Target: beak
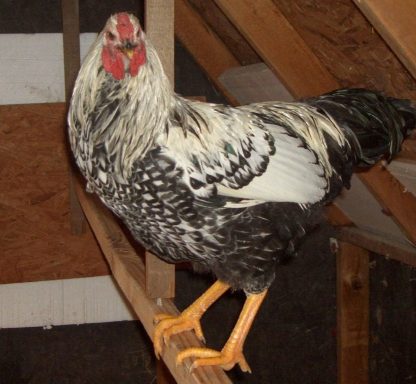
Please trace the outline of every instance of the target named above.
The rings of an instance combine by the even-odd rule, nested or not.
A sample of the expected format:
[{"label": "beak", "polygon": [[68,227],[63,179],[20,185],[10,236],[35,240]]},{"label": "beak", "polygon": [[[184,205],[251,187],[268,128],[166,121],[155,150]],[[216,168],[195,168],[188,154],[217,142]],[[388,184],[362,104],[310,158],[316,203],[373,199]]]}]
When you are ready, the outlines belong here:
[{"label": "beak", "polygon": [[129,59],[131,60],[132,56],[133,58],[134,50],[130,48],[131,49],[124,49],[124,52]]},{"label": "beak", "polygon": [[133,56],[134,52],[134,50],[136,47],[136,45],[129,41],[127,41],[124,43],[123,50],[124,54],[131,60]]}]

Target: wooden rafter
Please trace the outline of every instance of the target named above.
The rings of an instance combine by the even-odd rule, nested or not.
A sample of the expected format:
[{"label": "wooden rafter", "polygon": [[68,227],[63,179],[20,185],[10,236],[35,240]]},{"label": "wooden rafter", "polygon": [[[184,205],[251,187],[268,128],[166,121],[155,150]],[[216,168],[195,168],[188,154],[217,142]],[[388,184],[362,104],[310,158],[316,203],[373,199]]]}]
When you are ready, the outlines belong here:
[{"label": "wooden rafter", "polygon": [[175,34],[193,56],[199,65],[203,68],[215,85],[225,96],[231,104],[237,105],[236,101],[227,91],[217,79],[225,70],[241,65],[238,61],[231,53],[223,42],[210,28],[201,17],[186,0],[175,0]]},{"label": "wooden rafter", "polygon": [[271,0],[252,1],[248,0],[215,0],[217,4],[246,38],[264,61],[274,72],[295,98],[312,96],[339,88],[338,83],[320,62],[304,41],[296,32],[288,21]]},{"label": "wooden rafter", "polygon": [[416,41],[415,26],[416,4],[415,0],[402,0],[398,1],[386,0],[353,0],[357,6],[364,14],[406,67],[416,80]]}]

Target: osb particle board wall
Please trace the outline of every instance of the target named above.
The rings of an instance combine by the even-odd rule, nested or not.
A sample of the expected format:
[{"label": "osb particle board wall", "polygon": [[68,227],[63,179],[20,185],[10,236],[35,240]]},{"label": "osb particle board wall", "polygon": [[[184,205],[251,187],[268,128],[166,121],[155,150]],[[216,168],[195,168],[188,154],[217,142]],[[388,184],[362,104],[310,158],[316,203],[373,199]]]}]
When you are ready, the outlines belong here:
[{"label": "osb particle board wall", "polygon": [[342,86],[349,87],[366,87],[383,91],[393,96],[404,97],[416,99],[416,82],[387,45],[351,0],[335,0],[331,1],[311,0],[273,0],[309,46]]},{"label": "osb particle board wall", "polygon": [[90,230],[81,236],[72,236],[69,225],[68,176],[68,155],[64,139],[65,115],[65,104],[35,104],[23,106],[0,106],[0,182],[2,186],[0,192],[0,284],[9,283],[103,275],[110,273]]}]

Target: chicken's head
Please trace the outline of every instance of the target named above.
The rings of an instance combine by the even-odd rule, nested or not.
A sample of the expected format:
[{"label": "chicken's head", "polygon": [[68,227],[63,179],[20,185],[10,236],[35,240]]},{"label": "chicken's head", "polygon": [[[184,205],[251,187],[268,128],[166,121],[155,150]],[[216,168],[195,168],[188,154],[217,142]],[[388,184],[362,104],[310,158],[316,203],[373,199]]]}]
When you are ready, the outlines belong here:
[{"label": "chicken's head", "polygon": [[103,45],[101,57],[104,70],[112,75],[115,80],[122,80],[127,72],[133,77],[137,75],[141,66],[146,62],[146,52],[144,40],[144,33],[137,18],[130,14],[123,12],[111,16],[107,22],[102,35]]}]

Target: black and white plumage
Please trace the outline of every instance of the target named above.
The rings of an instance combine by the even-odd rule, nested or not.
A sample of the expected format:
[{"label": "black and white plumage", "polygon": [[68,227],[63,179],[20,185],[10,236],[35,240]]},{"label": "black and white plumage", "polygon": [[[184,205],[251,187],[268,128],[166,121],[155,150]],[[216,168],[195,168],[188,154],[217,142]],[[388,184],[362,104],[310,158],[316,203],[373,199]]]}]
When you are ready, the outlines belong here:
[{"label": "black and white plumage", "polygon": [[[385,156],[390,157],[398,152],[406,130],[413,128],[416,113],[409,102],[385,97],[376,92],[360,89],[345,89],[297,103],[267,102],[235,108],[228,106],[190,101],[175,94],[168,82],[156,53],[132,15],[111,17],[82,65],[74,90],[68,119],[70,142],[75,159],[87,182],[89,190],[95,192],[112,211],[122,219],[137,240],[167,262],[191,261],[213,272],[218,278],[234,288],[256,293],[265,290],[273,281],[277,263],[294,252],[299,241],[305,236],[321,208],[348,185],[354,165],[370,165]],[[133,68],[133,61],[129,62],[131,47],[138,50],[138,68]],[[118,72],[111,67],[119,58],[118,50],[125,52],[119,62]],[[110,52],[111,60],[106,62],[105,50]],[[111,46],[115,39],[119,40],[119,46]]]}]

